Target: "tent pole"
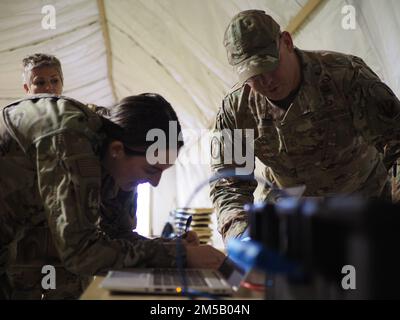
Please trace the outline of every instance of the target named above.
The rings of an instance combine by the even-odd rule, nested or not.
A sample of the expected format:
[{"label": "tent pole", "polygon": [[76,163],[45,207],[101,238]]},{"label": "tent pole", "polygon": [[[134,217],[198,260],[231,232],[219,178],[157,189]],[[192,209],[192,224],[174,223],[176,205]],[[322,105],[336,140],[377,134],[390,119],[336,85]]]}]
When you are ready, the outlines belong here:
[{"label": "tent pole", "polygon": [[299,12],[294,18],[292,18],[288,25],[286,29],[289,33],[294,34],[303,24],[308,17],[323,1],[324,0],[309,0],[306,4]]},{"label": "tent pole", "polygon": [[111,88],[113,99],[115,103],[117,99],[117,98],[114,81],[113,82],[112,56],[112,52],[109,33],[106,16],[104,2],[104,0],[97,0],[97,3],[99,11],[99,17],[103,35],[104,42],[106,50],[107,70],[108,68],[107,73]]}]

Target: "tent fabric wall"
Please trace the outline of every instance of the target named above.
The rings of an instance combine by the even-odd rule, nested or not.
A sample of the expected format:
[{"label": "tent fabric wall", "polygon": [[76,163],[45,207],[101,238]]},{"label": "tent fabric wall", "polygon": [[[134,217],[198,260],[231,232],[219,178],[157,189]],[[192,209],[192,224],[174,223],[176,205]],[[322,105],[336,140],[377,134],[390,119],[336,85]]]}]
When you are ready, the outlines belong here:
[{"label": "tent fabric wall", "polygon": [[[376,1],[370,0],[346,0],[332,0],[324,2],[309,18],[308,21],[295,35],[295,42],[298,47],[308,50],[329,50],[342,52],[359,56],[380,76],[383,81],[387,83],[398,96],[400,95],[400,67],[397,61],[400,54],[400,42],[398,39],[398,32],[400,29],[400,2],[393,0],[388,0],[382,1],[378,6]],[[344,15],[341,8],[348,5],[354,6],[355,14],[356,26],[354,30],[351,29],[347,30],[342,27],[342,22]]]},{"label": "tent fabric wall", "polygon": [[387,83],[398,97],[400,96],[400,66],[398,62],[400,55],[400,42],[399,38],[400,22],[400,2],[395,0],[387,0],[380,5],[376,5],[376,1],[371,0],[357,1],[352,0],[350,3],[357,9],[360,28],[363,32],[370,46],[375,54],[379,68],[378,72],[383,80]]}]

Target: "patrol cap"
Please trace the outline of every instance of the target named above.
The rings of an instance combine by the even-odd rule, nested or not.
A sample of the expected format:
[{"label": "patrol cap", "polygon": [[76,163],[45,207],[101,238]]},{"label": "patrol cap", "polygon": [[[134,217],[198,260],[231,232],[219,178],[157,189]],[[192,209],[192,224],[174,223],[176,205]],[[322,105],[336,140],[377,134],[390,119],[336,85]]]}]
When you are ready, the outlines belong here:
[{"label": "patrol cap", "polygon": [[239,13],[232,18],[224,34],[224,45],[227,51],[228,59],[229,63],[233,66],[238,75],[240,83],[256,75],[274,70],[279,65],[279,50],[277,46],[277,42],[280,31],[280,26],[273,18],[261,10],[247,10]]}]

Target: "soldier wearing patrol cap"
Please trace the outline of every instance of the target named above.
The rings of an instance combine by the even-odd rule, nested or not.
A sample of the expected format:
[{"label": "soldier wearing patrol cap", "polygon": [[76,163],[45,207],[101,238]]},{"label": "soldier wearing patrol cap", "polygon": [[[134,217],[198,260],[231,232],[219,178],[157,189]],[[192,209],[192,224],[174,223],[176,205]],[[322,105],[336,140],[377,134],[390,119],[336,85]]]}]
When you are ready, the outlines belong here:
[{"label": "soldier wearing patrol cap", "polygon": [[[139,183],[149,183],[156,187],[164,170],[172,166],[175,160],[167,156],[177,153],[183,143],[179,138],[181,129],[177,116],[169,103],[158,94],[143,94],[125,98],[110,109],[107,115],[101,116],[77,101],[64,97],[44,94],[33,96],[13,103],[0,109],[0,298],[10,298],[10,283],[6,270],[11,260],[13,243],[28,228],[42,224],[48,225],[54,247],[66,270],[80,276],[90,276],[104,271],[126,267],[175,267],[178,260],[189,267],[204,267],[217,268],[225,258],[222,253],[208,245],[196,245],[196,239],[192,242],[187,238],[183,242],[183,250],[177,251],[176,242],[163,239],[146,239],[132,231],[137,226],[133,200],[133,191]],[[146,152],[153,142],[146,139],[148,131],[155,128],[164,132],[167,144],[157,149],[159,156],[166,155],[166,162],[149,163]],[[170,136],[169,121],[176,121],[178,137]]]},{"label": "soldier wearing patrol cap", "polygon": [[[265,175],[276,185],[281,188],[306,185],[304,196],[331,196],[339,194],[358,194],[365,197],[391,198],[389,170],[400,155],[400,102],[393,93],[361,59],[355,56],[325,51],[304,51],[294,47],[291,36],[288,32],[281,32],[280,27],[271,16],[260,10],[247,10],[234,16],[225,31],[224,40],[229,62],[234,68],[240,81],[225,97],[216,119],[215,131],[254,128],[254,154],[266,167]],[[252,179],[248,181],[237,178],[223,178],[211,183],[211,198],[217,210],[219,229],[225,240],[242,235],[247,226],[243,204],[253,202],[253,194],[257,183]],[[211,153],[219,157],[212,160],[212,170],[217,173],[236,166],[224,160],[223,144],[220,151]]]}]

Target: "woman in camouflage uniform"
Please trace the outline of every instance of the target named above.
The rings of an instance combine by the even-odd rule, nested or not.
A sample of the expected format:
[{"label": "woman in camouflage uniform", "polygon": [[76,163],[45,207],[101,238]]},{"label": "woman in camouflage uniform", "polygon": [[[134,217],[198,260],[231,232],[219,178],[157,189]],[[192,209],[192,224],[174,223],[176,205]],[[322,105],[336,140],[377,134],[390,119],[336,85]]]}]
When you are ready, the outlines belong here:
[{"label": "woman in camouflage uniform", "polygon": [[[148,182],[155,187],[159,182],[162,172],[173,164],[174,159],[167,157],[177,153],[183,143],[169,133],[169,122],[174,121],[177,125],[178,136],[181,130],[176,114],[168,102],[157,94],[144,94],[126,98],[109,110],[109,116],[100,116],[81,103],[68,98],[44,95],[34,96],[12,104],[3,108],[0,123],[0,270],[1,278],[0,288],[5,291],[7,280],[4,271],[10,261],[10,247],[26,228],[41,224],[48,224],[56,251],[67,270],[80,276],[89,276],[110,269],[126,267],[175,267],[180,256],[187,267],[218,267],[224,258],[223,254],[209,246],[198,246],[185,242],[184,250],[177,252],[177,244],[161,239],[145,239],[132,231],[137,226],[133,198],[133,192],[138,184]],[[167,162],[149,163],[145,152],[154,145],[145,138],[149,130],[158,128],[166,134],[166,145],[154,153],[161,158],[166,155]],[[9,292],[2,292],[4,297],[9,298]]]}]

